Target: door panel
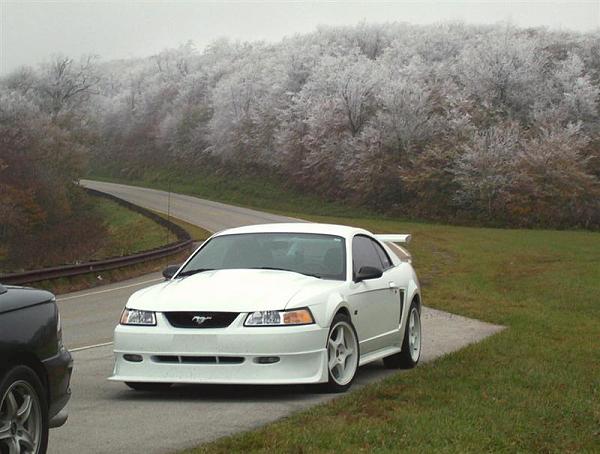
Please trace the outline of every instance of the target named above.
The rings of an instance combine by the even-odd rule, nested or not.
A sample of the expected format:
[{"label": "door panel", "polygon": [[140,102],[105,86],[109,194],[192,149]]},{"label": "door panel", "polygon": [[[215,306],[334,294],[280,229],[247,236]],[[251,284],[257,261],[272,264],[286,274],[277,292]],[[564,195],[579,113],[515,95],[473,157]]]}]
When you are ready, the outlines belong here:
[{"label": "door panel", "polygon": [[355,318],[357,320],[356,327],[361,347],[361,354],[366,354],[393,344],[398,334],[400,311],[399,289],[391,289],[385,272],[382,278],[364,281],[351,285],[351,294],[349,298],[349,303],[353,311],[357,311]]},{"label": "door panel", "polygon": [[[391,268],[384,272],[381,278],[351,283],[350,288],[349,303],[355,316],[357,331],[361,347],[361,354],[366,354],[397,343],[400,313],[400,292],[397,286],[398,282],[393,282],[394,268]],[[385,269],[387,265],[383,263],[377,250],[377,243],[372,239],[364,235],[356,235],[353,240],[352,245],[353,271],[355,275],[364,266],[374,266],[380,269]],[[390,283],[397,284],[391,288]]]}]

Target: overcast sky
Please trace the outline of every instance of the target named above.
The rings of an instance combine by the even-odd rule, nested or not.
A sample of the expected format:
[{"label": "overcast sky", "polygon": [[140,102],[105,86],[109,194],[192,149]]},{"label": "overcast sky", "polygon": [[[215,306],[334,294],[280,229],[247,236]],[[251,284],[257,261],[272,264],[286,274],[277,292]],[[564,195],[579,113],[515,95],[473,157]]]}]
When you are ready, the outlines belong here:
[{"label": "overcast sky", "polygon": [[600,0],[572,1],[464,1],[328,2],[218,2],[186,1],[135,1],[127,0],[107,2],[93,1],[14,1],[0,0],[1,32],[0,53],[0,73],[6,73],[21,65],[34,65],[58,53],[73,56],[92,53],[99,55],[105,60],[133,56],[146,56],[191,40],[200,48],[220,37],[247,40],[277,40],[287,35],[312,31],[319,25],[355,24],[361,21],[372,22],[400,21],[421,24],[452,20],[460,20],[470,23],[493,23],[506,20],[520,26],[547,26],[551,28],[582,31],[598,30],[600,26]]}]

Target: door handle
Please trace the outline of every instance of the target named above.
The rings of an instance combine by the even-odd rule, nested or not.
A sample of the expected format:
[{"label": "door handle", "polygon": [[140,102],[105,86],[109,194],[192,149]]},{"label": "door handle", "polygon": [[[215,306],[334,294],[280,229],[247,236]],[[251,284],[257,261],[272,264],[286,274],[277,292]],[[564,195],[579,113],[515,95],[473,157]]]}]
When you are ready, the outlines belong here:
[{"label": "door handle", "polygon": [[388,284],[390,289],[397,289],[398,287],[395,282],[391,281],[390,280],[389,284]]}]

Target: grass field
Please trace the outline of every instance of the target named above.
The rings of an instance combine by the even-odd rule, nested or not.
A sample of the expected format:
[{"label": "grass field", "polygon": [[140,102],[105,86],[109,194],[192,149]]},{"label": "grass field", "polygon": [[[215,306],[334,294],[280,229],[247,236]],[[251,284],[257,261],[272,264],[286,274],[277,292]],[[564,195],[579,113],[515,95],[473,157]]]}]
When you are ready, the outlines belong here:
[{"label": "grass field", "polygon": [[94,208],[100,215],[108,231],[106,242],[95,254],[93,259],[98,259],[110,257],[127,255],[163,246],[176,240],[173,233],[164,227],[145,216],[129,209],[111,200],[97,197],[94,200]]},{"label": "grass field", "polygon": [[[99,239],[93,237],[95,250],[92,254],[87,250],[84,256],[76,257],[80,262],[92,260],[98,260],[112,257],[128,255],[163,246],[170,242],[176,241],[174,234],[164,227],[145,216],[129,209],[113,201],[100,197],[90,197],[87,206],[88,213],[101,220],[106,229],[106,235]],[[0,243],[0,271],[5,272],[13,271],[10,264],[6,262],[6,252]],[[58,257],[57,263],[50,263],[45,266],[56,266],[71,262],[62,257]]]},{"label": "grass field", "polygon": [[[182,263],[189,255],[193,249],[192,247],[174,256],[162,258],[139,264],[100,272],[94,272],[78,276],[35,282],[36,287],[46,289],[56,294],[63,294],[123,280],[162,270],[169,264]],[[117,232],[116,239],[127,235],[127,228],[135,228],[152,229],[152,237],[156,240],[155,244],[144,239],[144,244],[151,247],[158,247],[165,244],[167,240],[165,229],[145,217],[140,220],[135,212],[126,209],[117,203],[102,199],[97,200],[110,203],[100,205],[102,209],[108,211],[108,219],[116,221],[111,227]],[[171,217],[170,221],[184,228],[196,242],[203,241],[209,237],[211,233],[199,227],[178,219]],[[118,249],[118,244],[113,244],[107,251]],[[134,247],[141,247],[141,243],[129,243],[123,247],[134,244]],[[169,242],[175,241],[173,233],[169,235]],[[161,213],[154,212],[165,219],[167,216]],[[157,225],[161,230],[153,231]]]},{"label": "grass field", "polygon": [[163,218],[163,219],[167,219],[171,222],[181,227],[188,232],[188,233],[195,242],[201,242],[209,238],[212,234],[212,233],[200,227],[182,220],[173,217],[169,217],[163,213],[151,210],[157,215]]},{"label": "grass field", "polygon": [[[158,259],[138,264],[101,272],[102,273],[95,272],[67,278],[62,278],[45,281],[36,282],[34,285],[39,288],[46,289],[56,294],[62,294],[107,284],[113,282],[117,282],[154,272],[161,271],[169,264],[182,263],[189,255],[193,250],[193,246],[176,255]],[[199,242],[203,241],[209,237],[211,233],[197,226],[175,218],[170,217],[170,221],[180,226],[186,230],[195,242]],[[119,230],[128,226],[128,222],[120,222]],[[167,216],[158,212],[154,213],[161,217],[167,218]],[[174,241],[174,235],[170,234],[170,241]],[[166,238],[164,238],[162,243],[157,245],[165,244]],[[115,215],[122,218],[123,213]],[[118,207],[122,208],[120,205],[116,204]],[[101,280],[97,278],[101,275]],[[160,234],[158,237],[160,241]]]},{"label": "grass field", "polygon": [[[152,220],[113,201],[99,197],[91,197],[90,202],[90,208],[100,215],[108,230],[108,234],[101,246],[92,257],[83,257],[81,261],[96,260],[117,256],[128,255],[162,246],[175,240],[174,234]],[[51,291],[56,294],[63,294],[134,277],[163,269],[166,265],[169,259],[160,259],[151,262],[99,272],[94,272],[76,276],[33,282],[33,286]],[[171,260],[183,260],[190,251],[186,251],[177,257],[170,257]],[[196,228],[190,230],[190,234],[199,233],[203,230]]]},{"label": "grass field", "polygon": [[[222,439],[195,449],[189,453],[248,451],[292,452],[355,451],[396,452],[401,449],[412,452],[600,452],[600,234],[582,231],[550,231],[489,229],[406,222],[370,217],[335,217],[304,214],[291,203],[279,202],[271,211],[285,212],[311,220],[361,226],[375,232],[409,232],[414,235],[410,248],[422,282],[424,303],[432,307],[508,326],[501,334],[408,372],[395,375],[380,383],[371,385],[324,405],[313,408],[257,430]],[[269,198],[259,196],[248,205],[268,209]],[[184,186],[173,184],[173,191],[210,196],[201,189],[185,191]],[[351,211],[345,207],[338,207],[336,214]]]}]

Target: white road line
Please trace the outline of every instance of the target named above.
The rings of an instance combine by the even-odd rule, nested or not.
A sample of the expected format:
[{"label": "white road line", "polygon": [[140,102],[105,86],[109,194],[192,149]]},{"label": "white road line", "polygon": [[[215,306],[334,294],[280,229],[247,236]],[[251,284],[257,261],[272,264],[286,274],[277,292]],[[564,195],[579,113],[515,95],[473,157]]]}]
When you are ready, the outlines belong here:
[{"label": "white road line", "polygon": [[163,280],[165,278],[156,278],[150,280],[118,287],[102,290],[94,292],[89,292],[84,294],[71,296],[57,299],[57,302],[60,302],[68,300],[77,298],[81,298],[93,295],[105,293],[109,292],[128,288],[142,285]]},{"label": "white road line", "polygon": [[80,347],[74,348],[70,348],[69,350],[71,353],[95,348],[101,347],[108,346],[113,344],[113,342],[107,342],[105,343],[97,344],[93,345]]}]

